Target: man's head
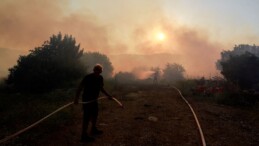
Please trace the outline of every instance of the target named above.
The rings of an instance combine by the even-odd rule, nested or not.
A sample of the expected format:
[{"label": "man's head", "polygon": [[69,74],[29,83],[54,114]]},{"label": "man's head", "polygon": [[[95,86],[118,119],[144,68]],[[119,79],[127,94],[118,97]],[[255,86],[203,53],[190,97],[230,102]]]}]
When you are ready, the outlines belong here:
[{"label": "man's head", "polygon": [[100,64],[96,64],[93,69],[94,73],[99,74],[101,74],[103,69],[103,68]]}]

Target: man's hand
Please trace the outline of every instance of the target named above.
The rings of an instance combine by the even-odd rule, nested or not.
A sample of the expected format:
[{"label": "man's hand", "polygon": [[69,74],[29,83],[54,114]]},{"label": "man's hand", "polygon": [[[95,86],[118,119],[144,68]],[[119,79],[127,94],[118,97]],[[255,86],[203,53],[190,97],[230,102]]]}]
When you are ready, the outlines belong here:
[{"label": "man's hand", "polygon": [[113,98],[113,96],[109,95],[108,96],[107,95],[108,99],[112,100]]}]

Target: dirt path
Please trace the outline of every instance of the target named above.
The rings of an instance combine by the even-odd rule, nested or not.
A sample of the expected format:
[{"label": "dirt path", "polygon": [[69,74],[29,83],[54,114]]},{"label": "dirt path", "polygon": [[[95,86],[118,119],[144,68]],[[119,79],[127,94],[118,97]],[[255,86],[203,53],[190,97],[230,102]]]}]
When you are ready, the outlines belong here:
[{"label": "dirt path", "polygon": [[146,91],[144,90],[138,90],[130,92],[126,92],[116,93],[120,100],[124,103],[125,109],[120,109],[114,102],[107,100],[100,101],[99,128],[103,130],[104,134],[96,138],[95,142],[91,143],[83,144],[79,142],[81,130],[81,111],[77,106],[73,108],[78,108],[76,111],[80,112],[76,118],[74,124],[66,126],[59,131],[57,131],[39,141],[38,145],[51,145],[74,146],[78,145],[101,146],[142,146],[154,146],[158,145],[169,146],[176,145],[183,146],[181,145],[188,146],[201,145],[198,131],[191,113],[176,91],[172,89],[155,89]]},{"label": "dirt path", "polygon": [[[41,131],[48,131],[47,134],[42,133],[40,139],[30,138],[33,140],[23,141],[24,145],[53,146],[140,146],[190,146],[201,145],[199,134],[193,117],[189,109],[176,91],[171,88],[152,88],[148,87],[145,89],[139,89],[135,88],[131,89],[117,90],[121,92],[112,93],[123,103],[126,109],[121,109],[115,102],[105,99],[100,101],[100,108],[98,126],[105,133],[96,138],[95,142],[84,144],[80,143],[81,125],[82,115],[81,106],[75,106],[69,108],[70,112],[76,114],[71,122],[65,124],[49,133],[50,130],[38,130]],[[194,109],[197,115],[204,133],[205,138],[208,146],[254,146],[259,145],[259,118],[258,109],[245,109],[213,104],[209,102],[197,100],[194,98],[186,97]],[[39,125],[38,129],[42,128]]]}]

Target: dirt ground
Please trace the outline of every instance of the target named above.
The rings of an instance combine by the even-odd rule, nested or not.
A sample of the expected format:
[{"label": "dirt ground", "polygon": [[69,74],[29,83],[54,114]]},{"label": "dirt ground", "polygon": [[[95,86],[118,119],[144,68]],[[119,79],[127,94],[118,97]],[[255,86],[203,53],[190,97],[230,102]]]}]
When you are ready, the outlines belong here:
[{"label": "dirt ground", "polygon": [[193,107],[199,115],[201,124],[204,130],[204,134],[208,145],[217,146],[259,146],[259,112],[258,107],[255,109],[245,109],[228,106],[212,104],[207,102],[202,102],[193,100],[189,98],[189,103],[190,101]]},{"label": "dirt ground", "polygon": [[[186,104],[181,98],[177,91],[172,88],[164,87],[159,88],[137,89],[134,88],[113,93],[124,105],[125,109],[122,109],[113,101],[105,99],[99,102],[100,108],[98,125],[99,129],[104,131],[103,135],[95,137],[95,142],[89,143],[80,143],[82,112],[80,105],[71,107],[75,114],[75,118],[71,124],[66,125],[38,140],[37,141],[36,145],[43,146],[47,145],[52,146],[60,145],[65,146],[190,146],[201,145],[200,136],[194,119],[190,110]],[[213,104],[207,102],[196,100],[190,97],[187,97],[197,115],[204,133],[205,139],[208,146],[254,146],[259,145],[259,119],[258,110],[247,109],[243,109],[219,105]]]}]

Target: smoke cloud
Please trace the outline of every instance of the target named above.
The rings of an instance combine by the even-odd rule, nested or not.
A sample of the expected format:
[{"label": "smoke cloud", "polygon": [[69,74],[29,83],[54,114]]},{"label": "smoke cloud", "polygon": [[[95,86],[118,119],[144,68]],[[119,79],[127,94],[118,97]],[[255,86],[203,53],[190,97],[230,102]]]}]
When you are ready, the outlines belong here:
[{"label": "smoke cloud", "polygon": [[95,51],[105,48],[109,49],[108,41],[107,36],[107,31],[105,26],[100,25],[94,16],[90,14],[83,14],[69,13],[69,1],[42,1],[44,0],[36,1],[25,0],[17,1],[12,1],[4,0],[0,6],[0,26],[1,37],[0,44],[4,47],[20,49],[24,50],[28,50],[40,45],[52,35],[61,32],[64,34],[71,34],[76,38],[77,42],[81,43],[83,47],[90,48]]},{"label": "smoke cloud", "polygon": [[106,26],[100,24],[94,15],[85,13],[81,14],[69,12],[69,0],[59,1],[49,1],[41,0],[37,1],[23,0],[19,1],[11,0],[2,0],[0,3],[0,52],[1,56],[7,53],[9,57],[1,57],[0,68],[1,69],[0,76],[5,76],[7,73],[7,69],[13,66],[18,58],[19,55],[24,55],[28,53],[28,51],[43,44],[51,35],[60,33],[65,34],[70,34],[76,38],[77,43],[80,43],[82,48],[86,50],[97,51],[105,53],[108,53],[113,51],[109,44],[109,39],[107,30]]},{"label": "smoke cloud", "polygon": [[[216,72],[215,63],[223,46],[217,43],[211,42],[209,36],[205,31],[185,26],[179,22],[167,18],[161,8],[162,3],[154,0],[132,1],[126,4],[124,1],[116,0],[100,3],[93,0],[85,1],[80,0],[76,1],[66,0],[62,1],[38,0],[40,1],[22,0],[18,1],[12,0],[2,0],[0,3],[0,48],[10,48],[8,49],[0,49],[0,54],[8,54],[8,56],[0,61],[1,74],[7,73],[7,68],[11,67],[18,58],[18,54],[26,54],[30,50],[42,44],[53,34],[60,32],[63,34],[71,34],[85,51],[96,51],[108,55],[115,68],[115,72],[124,71],[131,71],[140,66],[147,68],[159,66],[162,68],[168,63],[178,63],[184,66],[188,75],[197,76],[208,75]],[[164,41],[159,41],[154,38],[155,33],[162,31],[166,37]],[[136,74],[142,74],[138,70]]]},{"label": "smoke cloud", "polygon": [[[135,43],[136,52],[142,54],[146,54],[146,56],[125,56],[117,60],[131,60],[131,62],[121,68],[122,71],[129,67],[133,68],[136,64],[144,66],[144,64],[149,67],[154,67],[158,66],[162,69],[168,63],[177,63],[183,65],[186,70],[186,75],[194,77],[195,76],[204,76],[208,77],[213,75],[217,75],[218,71],[216,70],[215,65],[216,60],[220,57],[220,51],[225,47],[221,44],[215,42],[211,42],[210,38],[206,32],[202,30],[181,25],[176,25],[167,19],[164,18],[156,21],[151,20],[146,23],[148,24],[137,27],[133,33],[132,37]],[[162,41],[156,40],[154,32],[163,32],[166,38]]]}]

